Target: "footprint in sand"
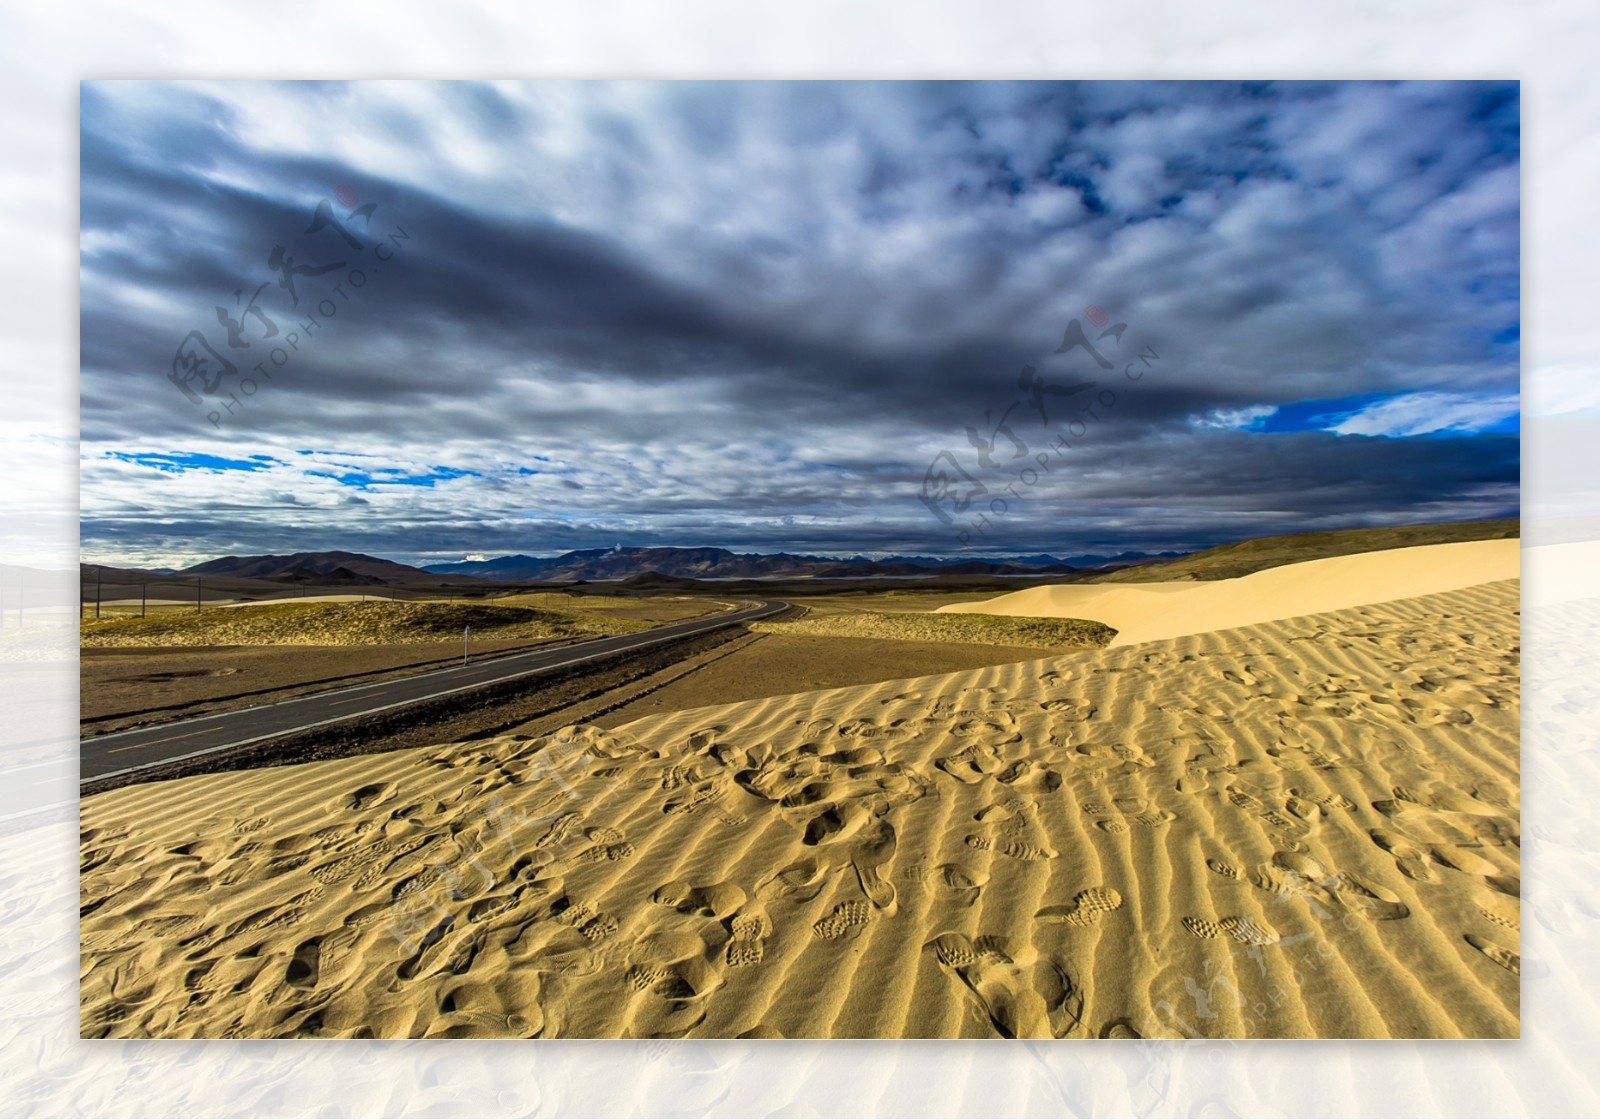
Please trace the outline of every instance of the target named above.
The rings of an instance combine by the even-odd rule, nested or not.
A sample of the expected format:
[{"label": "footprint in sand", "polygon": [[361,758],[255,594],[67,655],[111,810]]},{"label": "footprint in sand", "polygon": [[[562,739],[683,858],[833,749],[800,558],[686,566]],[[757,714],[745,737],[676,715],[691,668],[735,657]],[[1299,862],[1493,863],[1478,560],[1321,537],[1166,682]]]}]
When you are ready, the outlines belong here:
[{"label": "footprint in sand", "polygon": [[1059,853],[1016,839],[1005,837],[994,839],[976,834],[966,836],[965,842],[971,848],[982,851],[992,851],[1020,861],[1031,862],[1055,859]]},{"label": "footprint in sand", "polygon": [[[1095,769],[1110,772],[1131,774],[1155,765],[1139,747],[1123,744],[1116,745],[1099,742],[1083,742],[1070,747],[1075,756],[1074,765],[1084,769]],[[1069,737],[1053,731],[1051,741],[1053,746],[1069,747]]]},{"label": "footprint in sand", "polygon": [[1425,842],[1436,841],[1458,845],[1499,847],[1520,845],[1519,826],[1514,819],[1503,815],[1498,807],[1471,795],[1448,789],[1417,790],[1397,786],[1394,799],[1373,802],[1373,807],[1388,817],[1396,828],[1415,839]]},{"label": "footprint in sand", "polygon": [[1260,865],[1252,875],[1252,882],[1261,889],[1278,894],[1300,894],[1329,904],[1336,902],[1353,912],[1373,920],[1399,920],[1410,916],[1410,908],[1390,891],[1348,872],[1333,872],[1308,852],[1277,851],[1270,864]]},{"label": "footprint in sand", "polygon": [[1056,961],[1041,957],[1029,946],[1014,947],[998,937],[981,937],[975,942],[964,934],[949,932],[940,935],[927,944],[940,969],[958,982],[985,1024],[1001,1038],[1063,1038],[1080,1024],[1083,1011],[1083,994],[1075,988],[1065,970]]},{"label": "footprint in sand", "polygon": [[603,940],[620,929],[619,922],[613,916],[601,912],[589,902],[565,898],[552,905],[552,915],[558,921],[575,929],[592,943]]},{"label": "footprint in sand", "polygon": [[1226,916],[1214,921],[1197,917],[1183,917],[1182,923],[1194,936],[1210,939],[1227,936],[1243,944],[1255,946],[1276,945],[1280,940],[1279,934],[1263,923],[1248,916]]},{"label": "footprint in sand", "polygon": [[698,752],[710,749],[716,742],[719,735],[725,732],[726,728],[720,725],[714,725],[691,732],[688,738],[688,746],[691,751]]},{"label": "footprint in sand", "polygon": [[1433,882],[1435,877],[1428,863],[1428,853],[1407,843],[1395,834],[1375,829],[1369,832],[1375,844],[1394,858],[1398,870],[1409,878],[1422,882]]},{"label": "footprint in sand", "polygon": [[625,841],[611,843],[597,843],[579,851],[570,858],[576,863],[583,864],[601,862],[620,862],[631,858],[637,853],[634,845]]},{"label": "footprint in sand", "polygon": [[467,973],[483,945],[485,931],[461,923],[459,929],[456,915],[445,915],[423,936],[414,953],[397,967],[396,973],[400,980],[411,981],[437,975],[442,972]]},{"label": "footprint in sand", "polygon": [[958,720],[950,725],[948,730],[953,735],[961,737],[980,737],[985,740],[1006,743],[1013,743],[1021,740],[1020,732],[1016,730],[1017,724],[1015,718],[1006,712],[989,712],[980,716]]},{"label": "footprint in sand", "polygon": [[1285,802],[1285,808],[1293,816],[1309,823],[1320,822],[1327,814],[1325,808],[1314,802],[1290,793]]},{"label": "footprint in sand", "polygon": [[1047,923],[1062,923],[1074,926],[1085,926],[1091,924],[1103,915],[1119,909],[1123,903],[1122,895],[1113,888],[1093,887],[1079,892],[1070,905],[1045,907],[1035,914],[1036,921]]},{"label": "footprint in sand", "polygon": [[1479,912],[1486,919],[1509,930],[1520,931],[1520,915],[1518,905],[1498,895],[1486,895],[1480,899]]},{"label": "footprint in sand", "polygon": [[757,883],[754,895],[759,899],[785,898],[800,902],[811,901],[826,887],[833,868],[829,863],[811,857],[789,865],[767,876]]},{"label": "footprint in sand", "polygon": [[1097,706],[1090,702],[1067,699],[1058,699],[1041,702],[1039,706],[1042,710],[1052,713],[1056,719],[1067,722],[1082,722],[1093,718],[1098,712]]},{"label": "footprint in sand", "polygon": [[877,909],[893,914],[896,908],[896,890],[882,872],[894,861],[897,850],[897,832],[887,820],[879,820],[864,830],[850,845],[850,862],[856,873],[862,891]]},{"label": "footprint in sand", "polygon": [[371,866],[375,860],[387,850],[388,845],[381,842],[361,851],[338,858],[310,869],[307,874],[326,886],[332,886],[353,878]]},{"label": "footprint in sand", "polygon": [[696,914],[721,920],[730,917],[742,908],[748,900],[745,890],[732,882],[722,882],[696,887],[684,881],[672,881],[658,888],[652,896],[652,901],[686,914]]},{"label": "footprint in sand", "polygon": [[1339,900],[1348,909],[1373,920],[1396,920],[1408,917],[1410,913],[1409,907],[1390,891],[1348,873],[1342,873],[1335,878],[1334,889]]},{"label": "footprint in sand", "polygon": [[990,744],[975,744],[951,755],[935,760],[936,768],[964,784],[976,784],[985,778],[1002,772],[1004,764],[997,750]]},{"label": "footprint in sand", "polygon": [[[1287,817],[1263,801],[1261,797],[1249,792],[1238,786],[1229,786],[1226,792],[1229,801],[1236,807],[1255,816],[1269,826],[1292,837],[1303,837],[1312,829],[1313,822],[1303,819]],[[1298,800],[1291,797],[1284,800]]]},{"label": "footprint in sand", "polygon": [[842,723],[838,729],[838,734],[845,737],[861,739],[870,738],[883,738],[890,739],[907,737],[916,734],[921,721],[912,722],[905,719],[896,719],[881,724],[870,718],[863,718]]},{"label": "footprint in sand", "polygon": [[1063,780],[1058,772],[1033,760],[1018,760],[996,776],[998,781],[1014,788],[1046,793],[1053,792],[1061,787]]},{"label": "footprint in sand", "polygon": [[1316,795],[1305,791],[1297,787],[1291,787],[1288,792],[1291,797],[1306,800],[1326,810],[1337,808],[1348,812],[1353,811],[1356,807],[1354,802],[1344,796],[1336,794]]},{"label": "footprint in sand", "polygon": [[996,824],[1014,819],[1023,811],[1024,807],[1020,802],[1011,801],[1009,802],[995,802],[981,809],[973,815],[974,822]]},{"label": "footprint in sand", "polygon": [[712,773],[702,773],[698,766],[671,765],[661,772],[658,788],[666,792],[672,792],[708,779]]},{"label": "footprint in sand", "polygon": [[1178,814],[1162,810],[1143,797],[1117,797],[1112,804],[1113,809],[1135,823],[1147,826],[1155,826],[1178,820]]},{"label": "footprint in sand", "polygon": [[1169,823],[1178,819],[1176,813],[1156,808],[1150,801],[1141,797],[1118,797],[1109,806],[1099,801],[1089,801],[1082,803],[1081,808],[1086,814],[1103,818],[1094,822],[1097,828],[1116,835],[1127,830],[1125,819],[1144,826],[1153,827]]},{"label": "footprint in sand", "polygon": [[691,813],[720,799],[727,790],[727,781],[720,776],[700,782],[668,799],[662,806],[662,813],[669,815]]},{"label": "footprint in sand", "polygon": [[560,816],[539,836],[533,842],[536,848],[546,848],[566,843],[581,831],[582,817],[577,812],[568,812]]},{"label": "footprint in sand", "polygon": [[835,803],[807,823],[802,842],[809,846],[822,846],[840,843],[867,831],[877,819],[868,805],[854,800]]},{"label": "footprint in sand", "polygon": [[548,852],[536,851],[519,858],[510,868],[509,877],[521,884],[520,889],[532,899],[560,895],[564,889],[565,865],[556,860]]},{"label": "footprint in sand", "polygon": [[872,913],[867,903],[859,900],[851,900],[836,905],[830,913],[813,924],[814,934],[825,940],[837,940],[841,938],[857,936],[870,921]]},{"label": "footprint in sand", "polygon": [[1521,970],[1520,956],[1508,949],[1492,941],[1474,934],[1466,934],[1464,940],[1488,959],[1514,975],[1520,976]]},{"label": "footprint in sand", "polygon": [[937,866],[931,880],[936,890],[953,898],[964,907],[969,908],[977,902],[982,890],[989,882],[988,873],[975,869],[970,870],[955,863],[947,863]]},{"label": "footprint in sand", "polygon": [[773,933],[772,924],[764,908],[755,903],[743,908],[729,920],[730,939],[725,950],[725,959],[730,967],[747,967],[760,964],[764,958],[765,939]]},{"label": "footprint in sand", "polygon": [[[680,1037],[705,1019],[704,1001],[722,986],[724,979],[721,969],[711,961],[711,950],[705,941],[691,931],[676,929],[657,929],[642,936],[627,953],[624,979],[635,995],[628,1014],[628,1031],[631,1036]],[[653,998],[664,1002],[648,1008],[636,1001]]]}]

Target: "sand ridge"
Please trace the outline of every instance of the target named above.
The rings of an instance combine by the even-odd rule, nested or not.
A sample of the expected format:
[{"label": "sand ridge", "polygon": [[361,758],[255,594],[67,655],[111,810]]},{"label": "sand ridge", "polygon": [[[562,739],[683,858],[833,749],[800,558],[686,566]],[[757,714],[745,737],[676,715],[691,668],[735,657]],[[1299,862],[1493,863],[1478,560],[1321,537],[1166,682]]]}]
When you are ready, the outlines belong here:
[{"label": "sand ridge", "polygon": [[1104,623],[1119,631],[1110,644],[1120,646],[1438,593],[1519,576],[1520,543],[1516,538],[1420,546],[1305,561],[1226,580],[1122,584],[1072,584],[1035,587],[981,601],[939,607],[939,613],[975,613],[1016,617],[1081,618]]},{"label": "sand ridge", "polygon": [[679,712],[607,730],[589,726],[268,770],[150,783],[84,799],[82,815],[82,1032],[89,1036],[1049,1037],[1298,1036],[1514,1037],[1518,1032],[1518,584],[1502,583],[1225,631],[931,677]]}]

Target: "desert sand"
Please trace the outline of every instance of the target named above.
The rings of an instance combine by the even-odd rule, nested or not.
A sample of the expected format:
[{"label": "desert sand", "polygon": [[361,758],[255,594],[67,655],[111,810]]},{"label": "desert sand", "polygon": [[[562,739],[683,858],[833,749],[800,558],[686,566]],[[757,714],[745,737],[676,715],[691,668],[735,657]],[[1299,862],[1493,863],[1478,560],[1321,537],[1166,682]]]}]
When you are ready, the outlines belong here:
[{"label": "desert sand", "polygon": [[1030,588],[982,601],[941,606],[938,613],[974,613],[1019,617],[1091,619],[1118,630],[1110,645],[1126,645],[1437,593],[1519,576],[1519,540],[1509,539],[1422,546],[1328,558],[1281,566],[1234,579],[1133,584],[1071,584]]},{"label": "desert sand", "polygon": [[1519,1029],[1518,582],[1499,579],[1456,590],[941,675],[675,712],[607,730],[593,725],[288,767],[140,785],[86,798],[82,806],[82,1032],[88,1036],[998,1037],[1515,1037]]}]

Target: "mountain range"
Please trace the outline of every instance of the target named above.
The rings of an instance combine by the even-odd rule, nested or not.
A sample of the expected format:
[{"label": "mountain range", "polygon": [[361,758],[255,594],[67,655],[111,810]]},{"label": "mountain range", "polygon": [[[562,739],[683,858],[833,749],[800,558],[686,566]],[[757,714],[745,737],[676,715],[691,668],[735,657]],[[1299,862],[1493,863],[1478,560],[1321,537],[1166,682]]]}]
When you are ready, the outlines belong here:
[{"label": "mountain range", "polygon": [[180,569],[123,569],[100,565],[83,565],[86,580],[95,568],[124,582],[154,579],[156,585],[201,579],[206,587],[221,590],[221,581],[242,580],[304,586],[408,586],[418,590],[450,580],[559,583],[651,579],[723,580],[881,577],[1074,575],[1182,555],[1176,553],[1060,558],[1044,554],[1012,558],[962,559],[923,556],[855,557],[846,558],[789,554],[740,554],[721,548],[658,547],[578,550],[553,557],[517,555],[417,567],[349,551],[302,552],[286,555],[225,556]]},{"label": "mountain range", "polygon": [[740,554],[721,548],[658,547],[578,550],[554,557],[515,555],[454,563],[425,565],[424,570],[435,574],[519,581],[558,581],[623,579],[648,573],[684,578],[721,579],[828,577],[843,578],[880,576],[1073,574],[1078,571],[1156,558],[1145,554],[1126,554],[1116,557],[1077,557],[1067,560],[1047,555],[1000,559],[958,559],[917,556],[894,556],[876,559],[861,556],[841,558],[788,554]]}]

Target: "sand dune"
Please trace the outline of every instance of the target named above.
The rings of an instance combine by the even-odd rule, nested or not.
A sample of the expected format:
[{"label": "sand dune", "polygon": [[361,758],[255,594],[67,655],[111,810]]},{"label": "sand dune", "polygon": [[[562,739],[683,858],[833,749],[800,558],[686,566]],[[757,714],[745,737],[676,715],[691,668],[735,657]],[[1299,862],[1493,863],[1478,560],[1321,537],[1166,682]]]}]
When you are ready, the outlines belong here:
[{"label": "sand dune", "polygon": [[92,1036],[803,1036],[807,1037],[1514,1036],[1518,1033],[1518,587],[1510,582],[1236,629],[925,678],[678,712],[607,730],[591,727],[137,786],[82,802],[82,1033]]},{"label": "sand dune", "polygon": [[982,601],[940,607],[939,612],[989,614],[1016,617],[1077,618],[1101,622],[1119,631],[1111,645],[1120,646],[1443,592],[1518,576],[1520,541],[1508,539],[1423,546],[1329,558],[1276,567],[1238,578],[1211,582],[1190,581],[1142,584],[1074,584],[1031,588]]}]

